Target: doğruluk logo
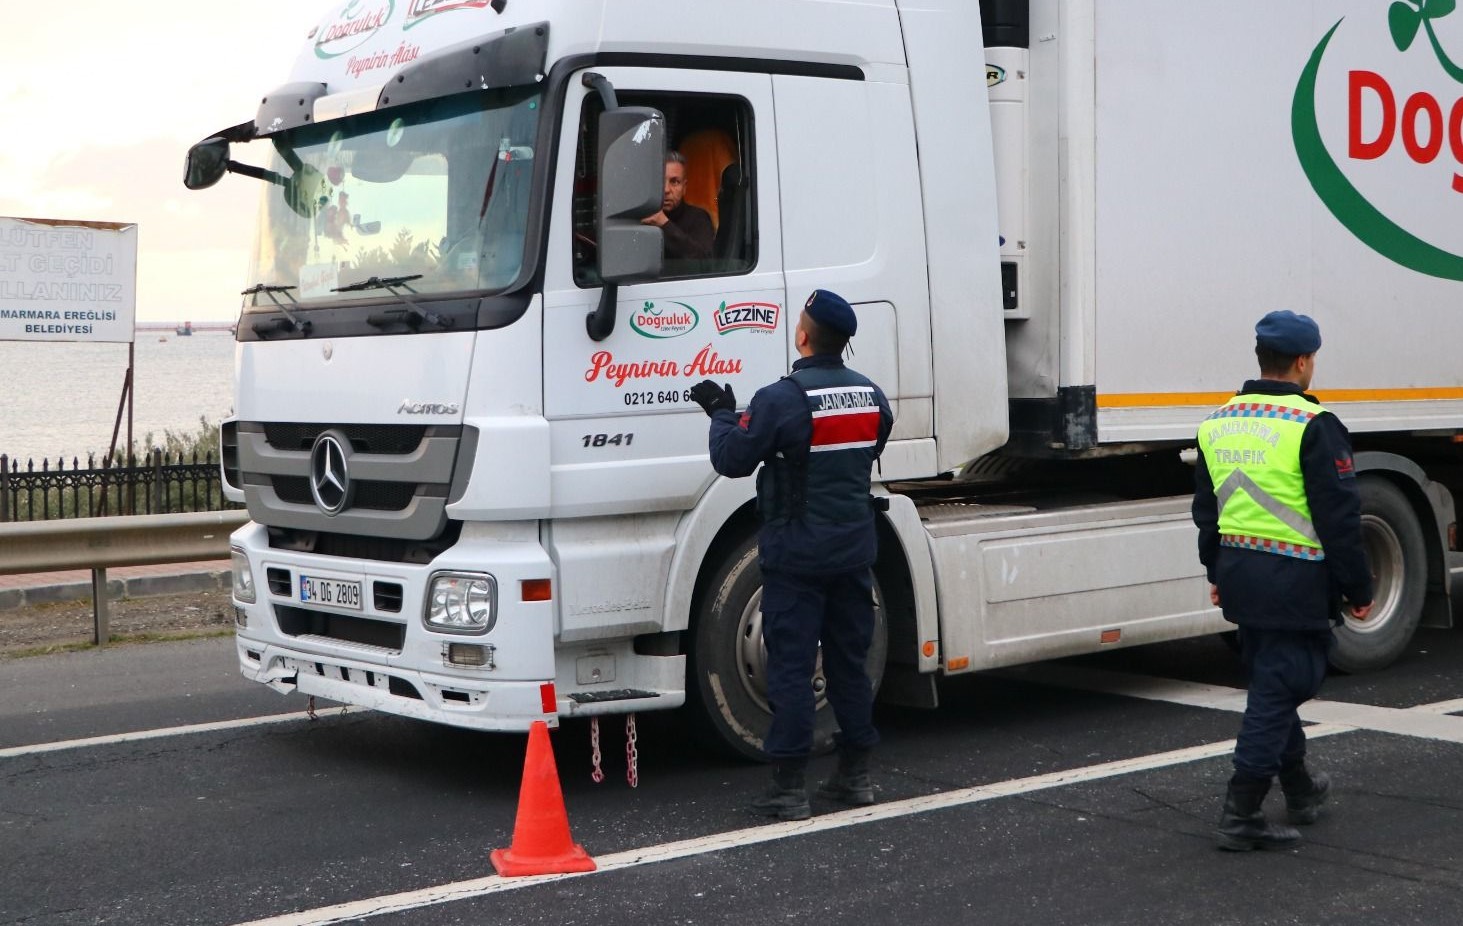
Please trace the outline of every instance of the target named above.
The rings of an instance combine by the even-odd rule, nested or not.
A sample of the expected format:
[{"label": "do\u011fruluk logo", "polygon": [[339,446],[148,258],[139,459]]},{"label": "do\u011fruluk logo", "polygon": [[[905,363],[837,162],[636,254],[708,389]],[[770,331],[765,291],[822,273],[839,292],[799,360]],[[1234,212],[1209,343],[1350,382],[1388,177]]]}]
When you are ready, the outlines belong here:
[{"label": "do\u011fruluk logo", "polygon": [[644,337],[655,339],[666,339],[680,337],[693,331],[699,323],[699,313],[691,306],[684,303],[675,302],[669,303],[676,308],[666,309],[657,308],[655,303],[646,301],[642,310],[633,314],[630,321],[632,330]]},{"label": "do\u011fruluk logo", "polygon": [[[1318,197],[1348,231],[1385,258],[1417,272],[1445,279],[1463,281],[1463,257],[1426,241],[1402,227],[1361,194],[1324,145],[1318,120],[1316,103],[1318,75],[1329,45],[1345,18],[1337,21],[1315,47],[1297,85],[1292,106],[1292,135],[1299,160]],[[1445,114],[1443,102],[1424,89],[1412,93],[1399,103],[1398,92],[1384,76],[1371,70],[1351,70],[1348,75],[1348,158],[1357,161],[1375,160],[1388,152],[1399,138],[1407,156],[1417,165],[1430,164],[1440,156],[1445,145],[1463,171],[1463,95],[1451,103]],[[1452,61],[1440,43],[1432,23],[1455,11],[1457,0],[1396,0],[1388,10],[1388,23],[1394,45],[1404,54],[1412,47],[1420,32],[1425,32],[1442,71],[1463,85],[1463,69]],[[1369,98],[1381,107],[1380,126],[1363,125],[1363,106]],[[1451,189],[1463,194],[1463,175],[1454,172]]]},{"label": "do\u011fruluk logo", "polygon": [[331,59],[355,50],[371,39],[391,18],[394,11],[395,0],[384,0],[370,5],[360,0],[351,0],[331,24],[320,29],[315,41],[315,55],[323,59]]}]

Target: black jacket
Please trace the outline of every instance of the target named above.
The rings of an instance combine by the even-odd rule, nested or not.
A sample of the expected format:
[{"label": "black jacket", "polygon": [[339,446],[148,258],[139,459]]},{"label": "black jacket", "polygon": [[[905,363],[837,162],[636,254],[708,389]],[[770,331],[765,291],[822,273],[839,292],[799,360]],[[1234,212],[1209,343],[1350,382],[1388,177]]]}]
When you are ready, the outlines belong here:
[{"label": "black jacket", "polygon": [[[1199,555],[1211,583],[1218,586],[1224,616],[1231,621],[1249,627],[1295,630],[1325,629],[1340,619],[1341,598],[1356,605],[1370,603],[1374,591],[1360,532],[1360,505],[1348,432],[1338,418],[1329,412],[1317,416],[1306,426],[1301,443],[1301,463],[1308,505],[1326,559],[1313,561],[1259,551],[1221,546],[1218,527],[1219,511],[1213,483],[1202,452],[1197,461],[1192,515],[1199,530]],[[1239,394],[1293,395],[1317,402],[1294,384],[1263,379],[1246,382]]]},{"label": "black jacket", "polygon": [[[722,409],[713,412],[708,443],[711,462],[718,473],[732,478],[748,476],[780,452],[799,461],[807,457],[814,432],[808,400],[801,387],[788,377],[759,389],[742,415]],[[763,523],[759,536],[759,563],[764,570],[816,575],[834,574],[870,566],[875,560],[878,548],[872,507],[866,520],[843,523],[818,522],[805,517]],[[875,386],[881,421],[874,456],[881,454],[892,429],[893,416],[885,395]],[[845,368],[838,355],[818,354],[795,361],[793,371],[814,368]]]},{"label": "black jacket", "polygon": [[709,214],[700,208],[684,202],[666,214],[667,222],[663,227],[664,241],[664,258],[671,260],[704,260],[713,257],[715,229]]}]

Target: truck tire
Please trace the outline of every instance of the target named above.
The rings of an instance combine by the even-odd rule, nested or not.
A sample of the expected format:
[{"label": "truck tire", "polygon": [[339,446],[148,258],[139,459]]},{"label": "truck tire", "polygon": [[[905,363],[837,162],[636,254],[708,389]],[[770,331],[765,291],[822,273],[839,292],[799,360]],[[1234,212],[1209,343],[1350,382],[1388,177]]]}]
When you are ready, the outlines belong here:
[{"label": "truck tire", "polygon": [[1343,610],[1343,622],[1335,631],[1336,644],[1329,660],[1334,668],[1351,673],[1381,669],[1391,664],[1405,651],[1420,621],[1427,585],[1426,543],[1418,517],[1402,491],[1382,477],[1363,477],[1358,480],[1361,502],[1363,541],[1374,579],[1374,606],[1368,621],[1355,621]]},{"label": "truck tire", "polygon": [[[771,724],[771,712],[766,699],[766,651],[761,639],[761,581],[755,536],[736,546],[712,575],[696,612],[689,663],[688,694],[707,741],[739,757],[765,761],[763,742]],[[882,677],[888,645],[888,632],[880,590],[875,580],[875,628],[867,663],[868,673],[876,693]],[[820,754],[832,749],[835,720],[822,692],[821,655],[814,683],[818,693],[813,752]]]}]

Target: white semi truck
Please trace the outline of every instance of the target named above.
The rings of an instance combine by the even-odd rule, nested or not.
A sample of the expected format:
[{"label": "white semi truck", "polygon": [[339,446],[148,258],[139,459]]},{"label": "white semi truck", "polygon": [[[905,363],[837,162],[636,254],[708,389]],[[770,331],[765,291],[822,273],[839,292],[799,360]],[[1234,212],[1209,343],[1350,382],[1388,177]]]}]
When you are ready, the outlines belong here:
[{"label": "white semi truck", "polygon": [[[898,419],[879,471],[878,633],[868,668],[886,699],[934,706],[937,677],[1226,630],[1209,601],[1188,512],[1196,425],[1254,372],[1252,323],[1267,310],[1287,307],[1317,317],[1325,336],[1317,392],[1352,430],[1378,599],[1372,620],[1342,625],[1336,663],[1352,670],[1387,665],[1421,623],[1445,625],[1463,423],[1463,221],[1463,75],[1446,51],[1463,45],[1463,16],[1399,3],[1272,4],[1253,0],[738,0],[350,0],[319,22],[286,85],[265,91],[258,113],[190,150],[186,185],[201,189],[234,172],[262,185],[257,244],[238,333],[236,418],[224,424],[226,486],[253,519],[232,538],[238,657],[244,675],[277,688],[464,727],[519,732],[535,721],[674,708],[688,701],[731,748],[755,757],[767,724],[752,481],[719,479],[707,461],[707,421],[687,389],[708,376],[746,396],[788,370],[798,309],[814,288],[834,289],[855,304],[861,325],[851,364],[884,386]],[[640,222],[660,209],[666,150],[687,160],[687,201],[710,214],[717,232],[709,255],[666,255],[660,229]]]}]

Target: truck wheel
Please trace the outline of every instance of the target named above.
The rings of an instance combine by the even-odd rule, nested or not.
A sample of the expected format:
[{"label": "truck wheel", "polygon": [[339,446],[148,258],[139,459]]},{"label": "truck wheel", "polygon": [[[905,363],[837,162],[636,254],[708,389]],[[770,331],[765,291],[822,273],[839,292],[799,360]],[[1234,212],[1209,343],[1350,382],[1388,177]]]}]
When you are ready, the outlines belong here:
[{"label": "truck wheel", "polygon": [[1419,519],[1403,493],[1386,479],[1362,477],[1359,482],[1363,542],[1374,579],[1374,607],[1367,621],[1356,621],[1343,612],[1343,623],[1335,632],[1336,643],[1330,661],[1335,668],[1351,673],[1383,668],[1395,661],[1406,649],[1420,620],[1427,583],[1426,546]]},{"label": "truck wheel", "polygon": [[[736,547],[712,577],[697,612],[689,668],[688,693],[699,712],[704,734],[716,745],[742,757],[764,760],[763,742],[772,721],[766,686],[766,651],[761,636],[761,581],[755,536]],[[876,693],[883,674],[888,645],[887,627],[879,586],[875,581],[875,630],[866,665]],[[817,709],[813,748],[815,755],[833,748],[834,716],[826,701],[820,654],[814,679]]]}]

